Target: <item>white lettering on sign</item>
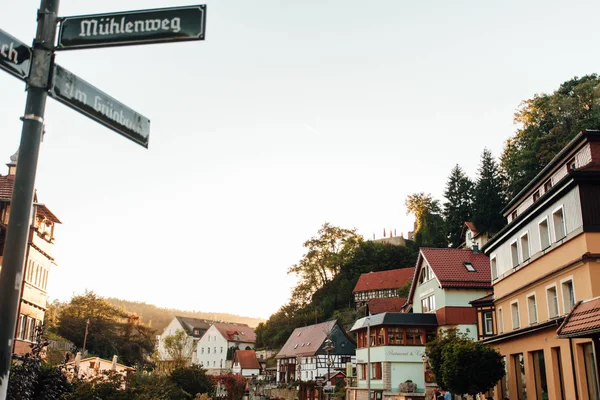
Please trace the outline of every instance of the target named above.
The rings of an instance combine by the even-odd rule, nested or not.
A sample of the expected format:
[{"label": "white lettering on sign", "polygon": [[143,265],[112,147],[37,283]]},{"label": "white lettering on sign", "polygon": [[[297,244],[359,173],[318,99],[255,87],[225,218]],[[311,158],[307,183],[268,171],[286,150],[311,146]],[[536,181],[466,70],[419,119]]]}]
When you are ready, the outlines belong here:
[{"label": "white lettering on sign", "polygon": [[13,63],[18,64],[19,64],[18,59],[18,53],[15,48],[15,42],[11,41],[7,43],[1,43],[0,41],[0,55],[4,58]]},{"label": "white lettering on sign", "polygon": [[434,289],[432,288],[429,289],[420,294],[420,297],[423,297],[434,292]]},{"label": "white lettering on sign", "polygon": [[127,127],[126,128],[139,134],[144,134],[143,129],[141,124],[141,120],[133,121],[129,118],[125,116],[122,109],[118,110],[114,109],[112,104],[107,101],[99,96],[95,96],[94,101],[94,109],[98,112],[104,115],[123,126]]},{"label": "white lettering on sign", "polygon": [[85,37],[96,36],[102,36],[126,33],[152,32],[163,31],[168,31],[176,33],[180,32],[181,28],[181,21],[179,17],[175,17],[171,19],[152,19],[128,21],[126,16],[122,16],[119,20],[114,18],[86,19],[82,20],[80,24],[80,31],[79,36]]}]

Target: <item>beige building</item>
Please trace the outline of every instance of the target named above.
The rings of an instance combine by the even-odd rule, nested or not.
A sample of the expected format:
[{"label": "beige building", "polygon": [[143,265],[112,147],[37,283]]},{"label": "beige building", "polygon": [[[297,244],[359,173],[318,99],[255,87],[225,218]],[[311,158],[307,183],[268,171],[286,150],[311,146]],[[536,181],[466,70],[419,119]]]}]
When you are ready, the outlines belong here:
[{"label": "beige building", "polygon": [[506,360],[507,376],[496,388],[494,395],[496,400],[505,399],[595,400],[600,398],[597,368],[598,332],[580,318],[573,318],[573,310],[600,296],[600,131],[582,131],[509,203],[503,212],[509,224],[488,241],[481,250],[489,256],[493,288],[493,298],[483,298],[472,303],[479,309],[479,337],[499,350]]},{"label": "beige building", "polygon": [[[61,222],[45,205],[38,202],[37,192],[35,195],[26,257],[25,274],[22,285],[20,306],[13,350],[17,354],[28,352],[30,343],[35,340],[35,329],[43,323],[47,300],[47,286],[52,265],[56,265],[53,257],[54,235],[55,225]],[[10,157],[8,175],[0,175],[0,264],[2,260],[11,205],[11,201],[17,164],[18,153]]]}]

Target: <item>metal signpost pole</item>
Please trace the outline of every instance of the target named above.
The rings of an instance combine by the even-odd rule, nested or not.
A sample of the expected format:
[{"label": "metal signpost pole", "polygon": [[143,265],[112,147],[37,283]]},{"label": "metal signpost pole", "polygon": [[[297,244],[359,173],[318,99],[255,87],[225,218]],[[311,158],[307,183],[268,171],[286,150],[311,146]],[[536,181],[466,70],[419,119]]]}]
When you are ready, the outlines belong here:
[{"label": "metal signpost pole", "polygon": [[13,341],[16,328],[24,266],[30,229],[35,179],[39,152],[43,131],[43,125],[49,75],[54,48],[59,0],[41,0],[38,16],[37,32],[34,42],[33,57],[29,81],[27,87],[27,97],[18,157],[16,174],[12,196],[11,207],[0,277],[0,347],[0,400],[6,399]]}]

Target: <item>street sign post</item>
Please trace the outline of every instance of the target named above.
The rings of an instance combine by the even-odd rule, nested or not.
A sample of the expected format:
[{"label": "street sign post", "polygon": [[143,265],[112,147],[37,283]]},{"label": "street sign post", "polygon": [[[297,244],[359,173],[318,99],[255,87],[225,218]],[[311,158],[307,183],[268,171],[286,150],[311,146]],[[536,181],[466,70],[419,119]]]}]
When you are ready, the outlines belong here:
[{"label": "street sign post", "polygon": [[177,7],[123,12],[67,17],[61,19],[57,50],[63,50],[125,45],[196,40],[204,40],[206,19],[206,5],[196,5],[195,6]]},{"label": "street sign post", "polygon": [[148,149],[150,129],[150,120],[142,115],[121,103],[59,65],[55,65],[53,74],[52,85],[49,92],[51,97],[85,115]]},{"label": "street sign post", "polygon": [[24,43],[18,40],[6,32],[0,29],[0,67],[18,78],[24,80],[28,79],[32,58],[32,49]]}]

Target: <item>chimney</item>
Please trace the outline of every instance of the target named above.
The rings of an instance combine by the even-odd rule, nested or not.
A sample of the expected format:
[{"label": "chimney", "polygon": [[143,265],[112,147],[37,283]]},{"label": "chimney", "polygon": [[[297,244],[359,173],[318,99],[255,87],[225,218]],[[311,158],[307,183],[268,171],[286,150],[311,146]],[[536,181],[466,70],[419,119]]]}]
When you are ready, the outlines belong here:
[{"label": "chimney", "polygon": [[478,254],[479,252],[478,244],[476,243],[475,242],[472,246],[472,250],[473,254]]}]

